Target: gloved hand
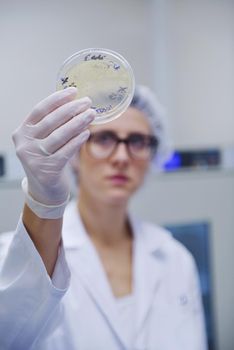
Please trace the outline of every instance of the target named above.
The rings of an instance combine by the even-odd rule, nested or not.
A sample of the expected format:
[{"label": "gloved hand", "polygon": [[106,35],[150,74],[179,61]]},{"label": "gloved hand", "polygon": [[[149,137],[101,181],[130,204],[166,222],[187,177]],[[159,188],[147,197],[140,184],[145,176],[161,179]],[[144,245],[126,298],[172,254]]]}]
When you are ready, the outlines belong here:
[{"label": "gloved hand", "polygon": [[[72,87],[53,94],[38,103],[23,123],[13,134],[12,138],[16,149],[16,153],[22,164],[26,174],[27,179],[23,181],[23,188],[26,193],[26,202],[30,207],[39,217],[50,218],[54,218],[62,216],[66,204],[70,193],[70,188],[65,169],[66,164],[83,143],[88,139],[89,135],[88,125],[94,119],[96,112],[91,108],[91,100],[87,97],[75,100],[77,89]],[[56,212],[56,208],[63,209]]]}]

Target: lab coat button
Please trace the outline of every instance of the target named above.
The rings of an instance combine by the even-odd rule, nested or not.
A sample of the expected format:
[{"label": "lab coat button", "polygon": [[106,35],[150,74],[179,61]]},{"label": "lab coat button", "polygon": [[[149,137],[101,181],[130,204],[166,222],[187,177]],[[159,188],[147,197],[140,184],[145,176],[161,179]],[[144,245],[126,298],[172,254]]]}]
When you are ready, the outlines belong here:
[{"label": "lab coat button", "polygon": [[188,297],[184,294],[180,296],[179,299],[180,305],[184,306],[188,304]]}]

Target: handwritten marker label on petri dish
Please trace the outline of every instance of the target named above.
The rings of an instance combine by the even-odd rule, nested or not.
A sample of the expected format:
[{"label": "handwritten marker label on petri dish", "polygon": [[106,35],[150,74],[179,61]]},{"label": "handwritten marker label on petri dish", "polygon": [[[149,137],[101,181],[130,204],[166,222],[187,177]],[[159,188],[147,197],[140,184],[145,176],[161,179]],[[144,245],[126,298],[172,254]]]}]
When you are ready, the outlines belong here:
[{"label": "handwritten marker label on petri dish", "polygon": [[57,91],[72,86],[77,87],[77,98],[81,98],[85,96],[89,96],[93,103],[92,108],[96,110],[97,116],[91,124],[98,124],[107,122],[117,118],[119,116],[127,109],[132,99],[134,91],[135,85],[134,77],[132,69],[128,62],[120,55],[113,51],[105,49],[92,49],[92,48],[77,52],[66,60],[63,64],[58,74],[57,85]]}]

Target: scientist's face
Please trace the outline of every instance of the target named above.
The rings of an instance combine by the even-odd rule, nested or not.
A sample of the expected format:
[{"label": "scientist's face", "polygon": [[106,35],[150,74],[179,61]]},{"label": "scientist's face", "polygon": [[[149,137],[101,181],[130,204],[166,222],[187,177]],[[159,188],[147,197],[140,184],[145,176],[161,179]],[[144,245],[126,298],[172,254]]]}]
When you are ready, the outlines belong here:
[{"label": "scientist's face", "polygon": [[105,202],[109,204],[126,204],[129,198],[139,187],[149,166],[150,160],[150,150],[149,143],[151,142],[152,134],[149,124],[142,112],[134,108],[130,107],[123,115],[115,120],[105,124],[93,126],[90,127],[91,135],[90,139],[81,148],[79,156],[74,165],[79,175],[79,183],[80,193],[98,201],[98,203]]}]

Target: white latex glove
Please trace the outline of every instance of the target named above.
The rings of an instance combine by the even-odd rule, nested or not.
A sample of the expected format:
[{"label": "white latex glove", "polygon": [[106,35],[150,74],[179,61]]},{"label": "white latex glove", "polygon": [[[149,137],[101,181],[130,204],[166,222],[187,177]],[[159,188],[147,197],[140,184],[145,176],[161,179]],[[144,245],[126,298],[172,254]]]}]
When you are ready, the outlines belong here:
[{"label": "white latex glove", "polygon": [[[71,87],[53,94],[38,103],[23,123],[17,128],[12,137],[16,149],[16,153],[22,164],[27,177],[27,182],[24,178],[23,184],[23,188],[26,193],[26,202],[30,207],[39,217],[50,218],[54,218],[62,216],[64,209],[69,197],[70,188],[65,169],[66,164],[83,143],[88,139],[90,133],[87,128],[90,122],[94,119],[96,112],[91,108],[91,100],[86,97],[81,99],[75,100],[77,92],[76,88]],[[63,209],[56,212],[57,207]]]}]

